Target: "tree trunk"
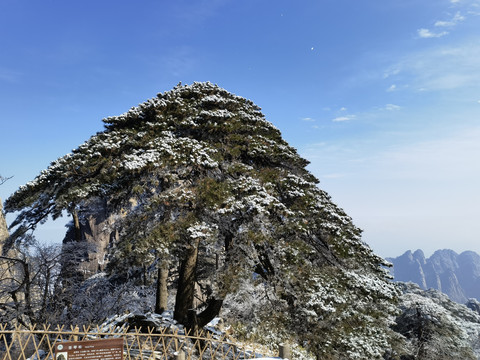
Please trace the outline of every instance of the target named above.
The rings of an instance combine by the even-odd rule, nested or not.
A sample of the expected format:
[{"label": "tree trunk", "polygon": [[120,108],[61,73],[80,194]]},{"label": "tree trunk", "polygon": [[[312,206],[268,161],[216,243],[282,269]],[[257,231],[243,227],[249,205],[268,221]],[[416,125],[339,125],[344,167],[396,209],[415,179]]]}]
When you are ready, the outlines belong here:
[{"label": "tree trunk", "polygon": [[183,324],[187,323],[188,310],[193,307],[196,273],[199,239],[196,239],[193,245],[188,248],[184,259],[181,264],[179,273],[178,286],[176,297],[174,315],[174,319]]},{"label": "tree trunk", "polygon": [[218,299],[212,298],[208,301],[208,305],[207,308],[200,313],[197,317],[197,324],[199,328],[203,328],[206,325],[218,315],[220,311],[223,304],[223,299]]},{"label": "tree trunk", "polygon": [[160,314],[167,310],[168,296],[168,289],[167,282],[169,271],[169,266],[168,261],[164,259],[161,262],[158,268],[157,276],[156,293],[155,313]]},{"label": "tree trunk", "polygon": [[35,324],[36,322],[33,310],[32,303],[31,281],[30,276],[30,269],[29,264],[25,261],[21,261],[22,266],[23,270],[23,277],[24,277],[23,281],[24,289],[25,309],[25,314],[29,319],[31,323],[31,324]]}]

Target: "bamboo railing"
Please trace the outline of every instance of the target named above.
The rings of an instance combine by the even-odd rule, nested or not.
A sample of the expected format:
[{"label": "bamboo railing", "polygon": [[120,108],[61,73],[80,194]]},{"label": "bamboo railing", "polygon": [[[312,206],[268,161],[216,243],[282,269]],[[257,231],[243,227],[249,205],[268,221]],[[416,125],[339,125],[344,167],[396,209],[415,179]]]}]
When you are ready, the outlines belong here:
[{"label": "bamboo railing", "polygon": [[178,360],[182,359],[189,360],[206,359],[227,360],[252,359],[267,356],[273,356],[264,348],[257,348],[233,342],[227,334],[218,334],[205,330],[193,333],[186,333],[182,330],[169,328],[157,329],[150,329],[146,332],[141,332],[142,329],[129,329],[125,327],[119,327],[112,329],[103,329],[99,327],[83,327],[81,330],[77,327],[58,326],[54,328],[48,325],[36,326],[26,329],[19,326],[11,327],[7,324],[0,324],[0,360],[54,360],[55,346],[58,342],[96,340],[114,338],[123,338],[123,360]]}]

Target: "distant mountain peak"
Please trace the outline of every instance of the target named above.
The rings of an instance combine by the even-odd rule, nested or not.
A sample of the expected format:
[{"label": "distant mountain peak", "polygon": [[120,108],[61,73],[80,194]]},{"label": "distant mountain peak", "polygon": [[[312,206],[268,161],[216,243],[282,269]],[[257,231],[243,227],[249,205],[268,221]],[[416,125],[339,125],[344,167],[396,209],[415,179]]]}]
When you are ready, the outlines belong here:
[{"label": "distant mountain peak", "polygon": [[423,263],[425,260],[425,256],[423,251],[419,249],[417,250],[413,253],[413,257],[416,259],[421,260]]},{"label": "distant mountain peak", "polygon": [[419,249],[413,253],[409,250],[400,256],[395,258],[387,258],[393,265],[392,275],[395,281],[412,282],[416,283],[423,289],[427,289],[431,288],[439,290],[446,294],[453,300],[460,303],[465,303],[470,298],[480,299],[480,255],[472,251],[465,251],[459,254],[453,250],[449,249],[441,249],[434,252],[429,258],[425,258],[423,251]]}]

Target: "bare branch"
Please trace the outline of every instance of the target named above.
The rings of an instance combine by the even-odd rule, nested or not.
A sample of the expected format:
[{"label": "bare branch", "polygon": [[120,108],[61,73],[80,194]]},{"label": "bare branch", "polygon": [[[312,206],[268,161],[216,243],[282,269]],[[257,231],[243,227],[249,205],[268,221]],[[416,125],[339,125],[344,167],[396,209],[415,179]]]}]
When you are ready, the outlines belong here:
[{"label": "bare branch", "polygon": [[12,176],[8,177],[4,177],[0,175],[0,185],[4,184],[6,181],[14,177]]}]

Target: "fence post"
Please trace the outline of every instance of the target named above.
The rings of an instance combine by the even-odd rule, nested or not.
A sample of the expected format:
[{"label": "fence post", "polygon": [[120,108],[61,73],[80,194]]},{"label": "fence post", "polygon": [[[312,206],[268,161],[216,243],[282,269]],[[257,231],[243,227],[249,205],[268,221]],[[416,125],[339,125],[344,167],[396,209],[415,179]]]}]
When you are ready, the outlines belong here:
[{"label": "fence post", "polygon": [[78,341],[79,337],[78,338],[79,328],[80,327],[76,326],[75,327],[73,330],[74,335],[73,337],[73,341]]},{"label": "fence post", "polygon": [[287,359],[292,360],[292,358],[291,349],[289,345],[285,344],[280,344],[279,347],[279,357],[283,359]]},{"label": "fence post", "polygon": [[185,360],[185,354],[184,352],[180,350],[180,351],[177,352],[175,358],[175,360]]}]

